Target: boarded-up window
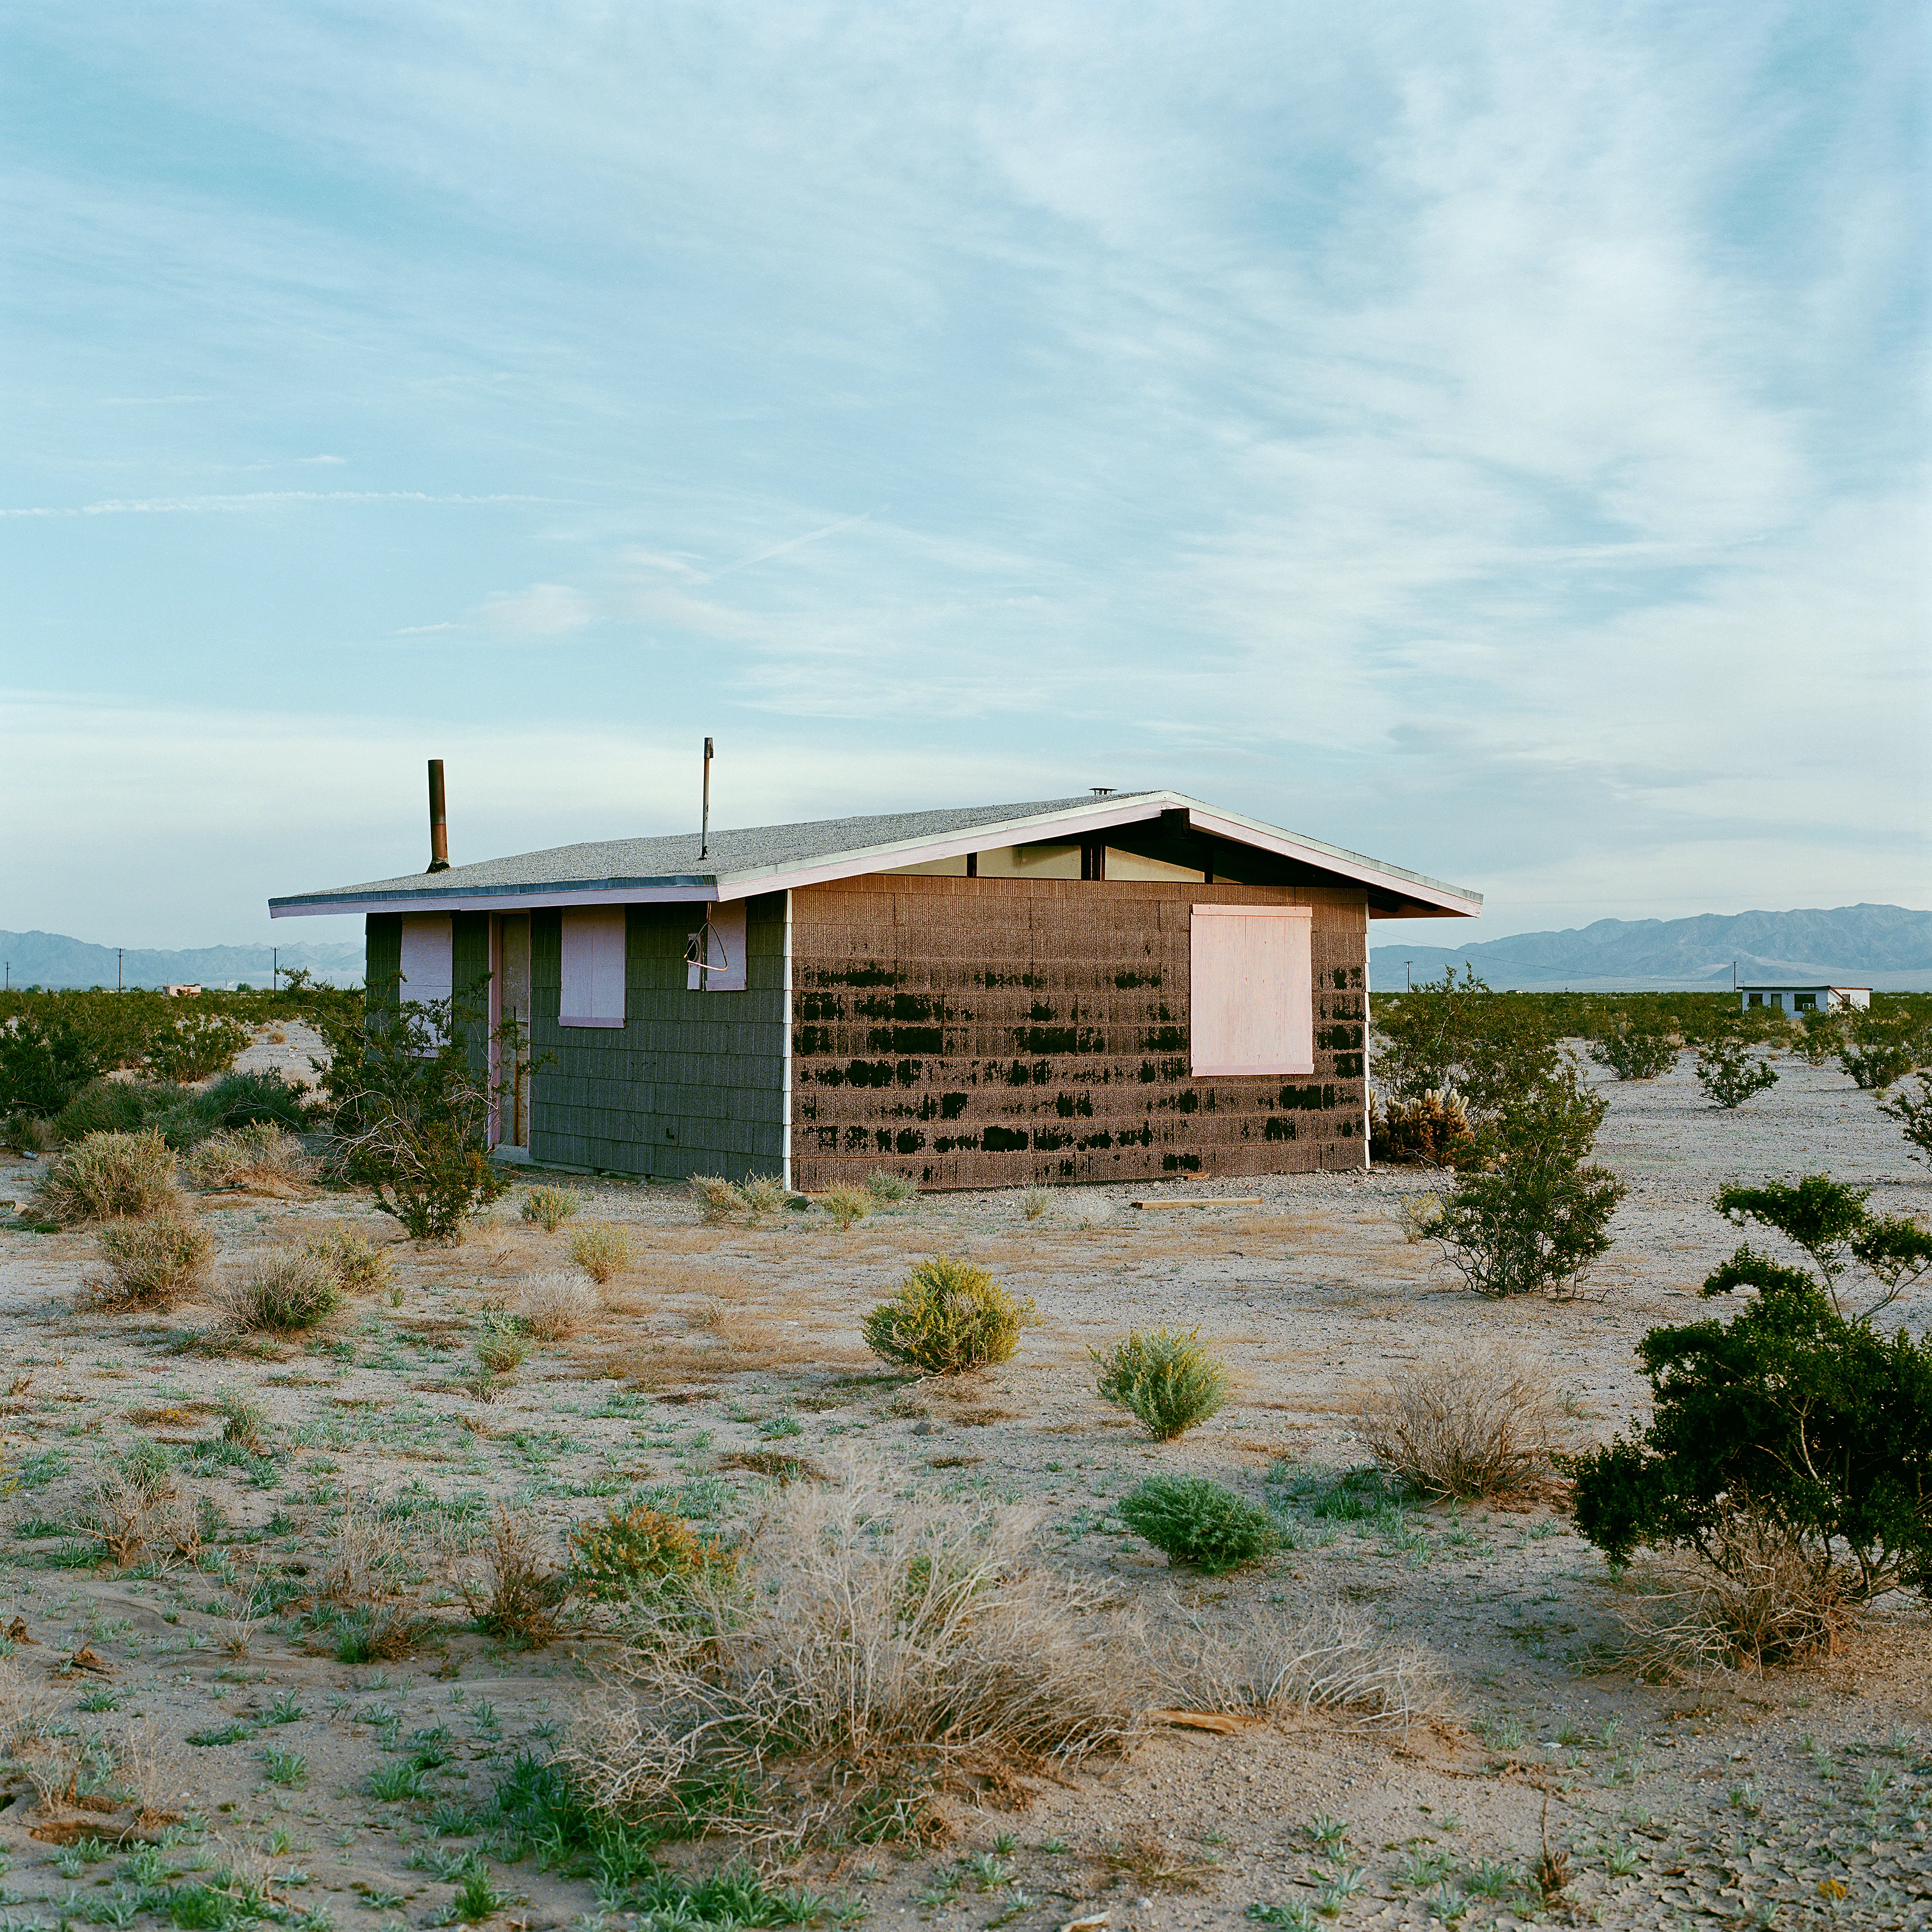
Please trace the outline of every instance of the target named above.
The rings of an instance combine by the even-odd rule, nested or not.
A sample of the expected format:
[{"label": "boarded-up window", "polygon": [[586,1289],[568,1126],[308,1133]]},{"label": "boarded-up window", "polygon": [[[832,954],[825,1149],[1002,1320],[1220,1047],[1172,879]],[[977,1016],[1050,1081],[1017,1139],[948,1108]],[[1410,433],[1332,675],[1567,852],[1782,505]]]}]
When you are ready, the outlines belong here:
[{"label": "boarded-up window", "polygon": [[744,901],[718,903],[709,908],[703,929],[690,935],[687,952],[687,986],[689,989],[712,992],[736,992],[746,989],[746,911]]},{"label": "boarded-up window", "polygon": [[1195,1076],[1307,1074],[1314,1071],[1311,957],[1312,911],[1306,907],[1195,904],[1190,922],[1190,1069]]},{"label": "boarded-up window", "polygon": [[450,915],[405,915],[401,917],[400,969],[404,980],[399,997],[408,1001],[424,1004],[449,1000],[453,990],[452,922]]},{"label": "boarded-up window", "polygon": [[622,907],[565,910],[561,915],[561,988],[559,1022],[563,1027],[617,1028],[625,1024],[626,913]]}]

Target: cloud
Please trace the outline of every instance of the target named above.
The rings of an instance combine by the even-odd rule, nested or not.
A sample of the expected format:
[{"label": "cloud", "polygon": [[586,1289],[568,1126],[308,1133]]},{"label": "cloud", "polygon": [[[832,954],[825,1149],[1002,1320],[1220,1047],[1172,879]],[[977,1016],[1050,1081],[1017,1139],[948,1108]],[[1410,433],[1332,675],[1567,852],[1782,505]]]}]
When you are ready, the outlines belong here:
[{"label": "cloud", "polygon": [[565,637],[592,623],[597,613],[591,600],[578,590],[562,584],[539,583],[516,592],[493,592],[472,614],[472,622],[501,642],[516,644],[542,641]]}]

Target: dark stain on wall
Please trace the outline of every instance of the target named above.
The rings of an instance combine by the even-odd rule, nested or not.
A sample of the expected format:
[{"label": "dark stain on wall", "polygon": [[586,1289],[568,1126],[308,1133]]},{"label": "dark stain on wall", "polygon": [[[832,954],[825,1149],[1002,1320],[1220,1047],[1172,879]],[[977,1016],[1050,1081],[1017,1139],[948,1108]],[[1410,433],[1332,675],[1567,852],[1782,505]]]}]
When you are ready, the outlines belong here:
[{"label": "dark stain on wall", "polygon": [[[1358,1168],[1365,1165],[1364,1055],[1367,913],[1365,896],[1345,887],[874,876],[796,890],[793,896],[792,1144],[794,1184],[813,1190],[852,1181],[883,1166],[935,1189]],[[1256,1076],[1195,1080],[1188,1062],[1189,907],[1210,902],[1312,906],[1316,1070],[1304,1080]]]}]

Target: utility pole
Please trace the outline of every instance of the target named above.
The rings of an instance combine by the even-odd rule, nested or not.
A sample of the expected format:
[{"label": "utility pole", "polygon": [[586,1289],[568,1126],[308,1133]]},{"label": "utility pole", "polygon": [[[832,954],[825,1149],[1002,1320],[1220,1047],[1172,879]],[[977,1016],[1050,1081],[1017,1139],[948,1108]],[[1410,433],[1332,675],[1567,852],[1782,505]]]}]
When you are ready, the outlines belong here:
[{"label": "utility pole", "polygon": [[117,946],[117,993],[122,992],[122,962],[124,950]]},{"label": "utility pole", "polygon": [[1411,970],[1412,961],[1405,959],[1405,975],[1406,990],[1412,990]]},{"label": "utility pole", "polygon": [[278,992],[278,948],[272,946],[272,995]]}]

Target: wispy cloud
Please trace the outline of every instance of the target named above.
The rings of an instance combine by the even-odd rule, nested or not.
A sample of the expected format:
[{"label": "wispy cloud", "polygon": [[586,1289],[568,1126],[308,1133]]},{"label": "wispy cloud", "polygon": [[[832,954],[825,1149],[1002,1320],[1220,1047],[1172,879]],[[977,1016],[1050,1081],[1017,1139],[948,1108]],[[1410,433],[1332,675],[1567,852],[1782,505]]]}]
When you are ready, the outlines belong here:
[{"label": "wispy cloud", "polygon": [[[293,710],[314,663],[363,651],[368,708],[570,734],[595,707],[778,746],[777,815],[872,784],[879,746],[902,757],[908,800],[1030,768],[1100,783],[1167,779],[1490,890],[1498,925],[1593,889],[1779,902],[1932,896],[1924,848],[1898,836],[1932,821],[1923,467],[1916,22],[1898,0],[1858,14],[1397,3],[1356,16],[1220,1],[1096,25],[1084,4],[994,2],[947,20],[887,6],[685,15],[651,5],[582,19],[404,4],[367,22],[271,4],[126,20],[106,41],[56,10],[9,21],[148,138],[125,172],[50,103],[0,184],[17,280],[10,437],[0,465],[6,510],[12,627],[105,690],[221,698],[239,664]],[[350,451],[366,490],[224,493],[224,481],[296,450]],[[550,776],[509,759],[492,782],[540,815]],[[504,680],[512,649],[572,673]],[[140,518],[203,516],[158,545]]]}]

